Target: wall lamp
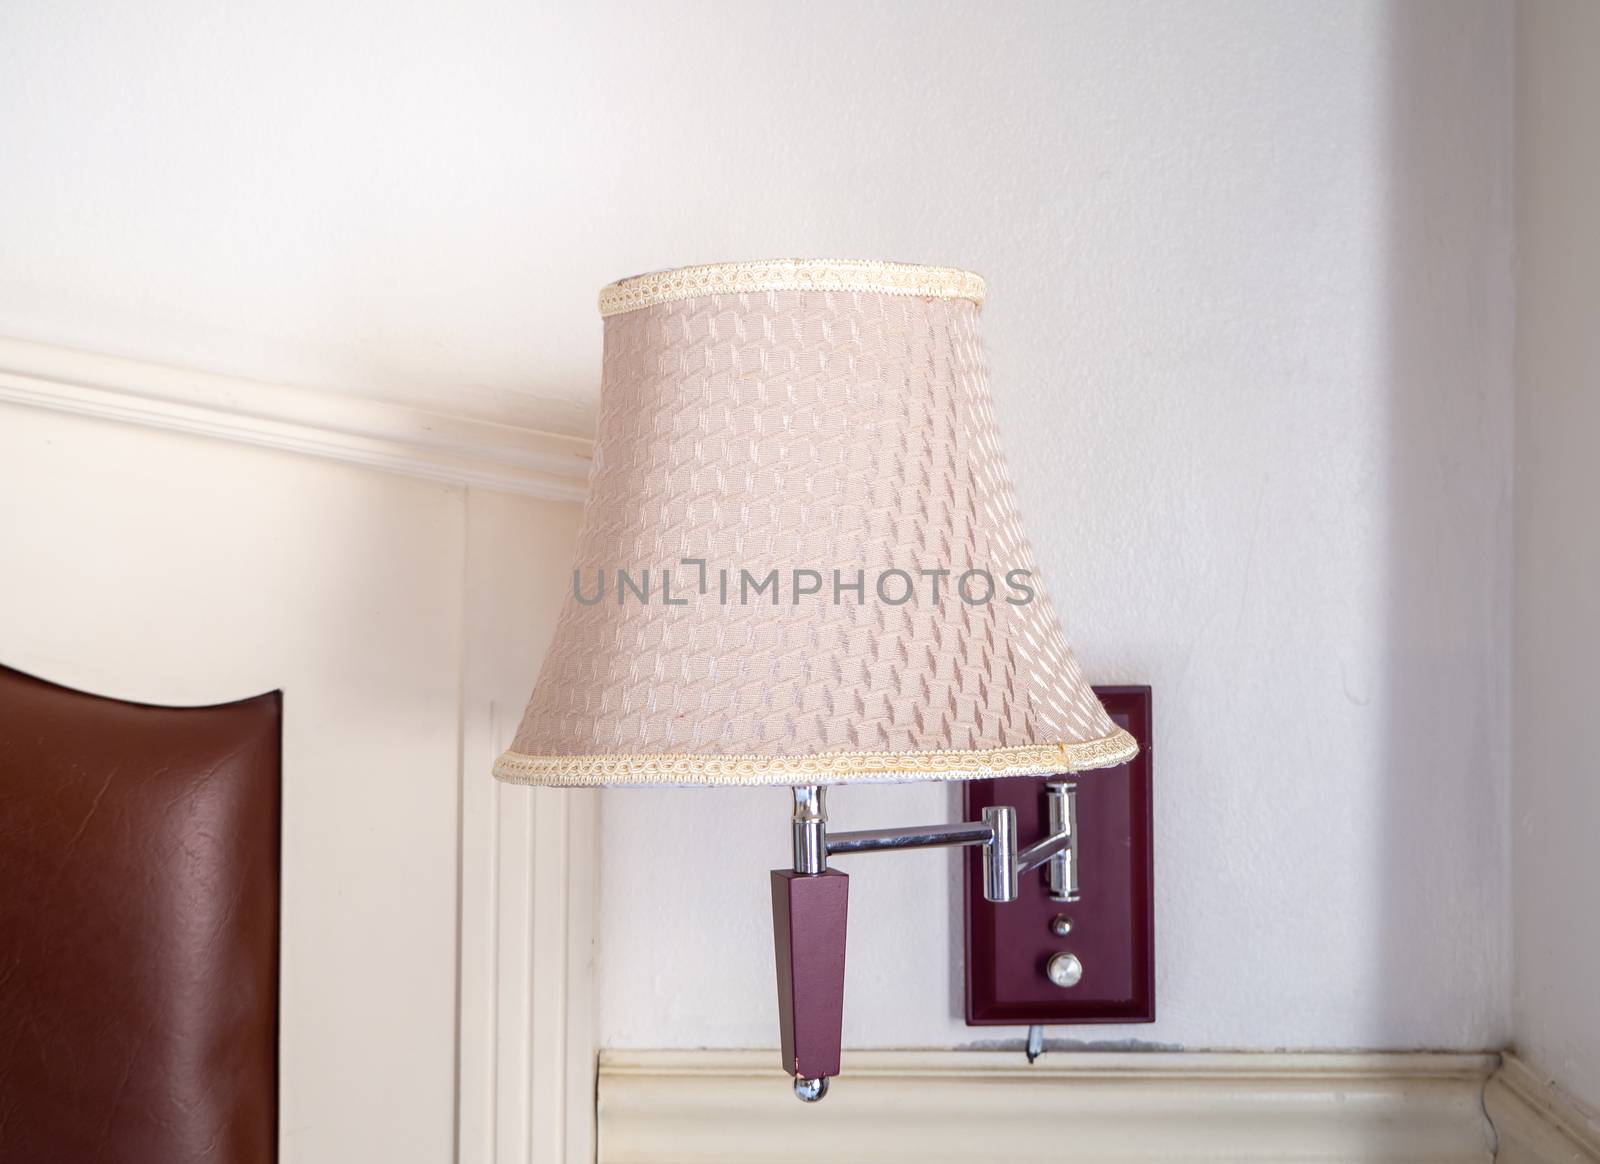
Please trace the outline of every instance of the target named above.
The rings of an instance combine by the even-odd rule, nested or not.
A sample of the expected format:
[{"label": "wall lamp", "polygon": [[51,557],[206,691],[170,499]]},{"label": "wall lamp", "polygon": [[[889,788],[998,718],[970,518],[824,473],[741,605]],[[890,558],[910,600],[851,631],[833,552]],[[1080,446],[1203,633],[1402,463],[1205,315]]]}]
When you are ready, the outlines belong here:
[{"label": "wall lamp", "polygon": [[[599,295],[605,334],[599,423],[571,590],[518,733],[493,770],[505,782],[559,786],[768,785],[792,788],[793,867],[771,873],[783,1061],[801,1099],[820,1099],[840,1063],[847,879],[830,858],[932,846],[975,846],[981,851],[983,898],[996,904],[1016,901],[1023,875],[1040,869],[1050,900],[1073,901],[1078,869],[1075,788],[1065,774],[1125,763],[1139,751],[1132,735],[1110,718],[1069,651],[1024,535],[994,422],[978,320],[986,286],[976,274],[951,268],[840,260],[780,260],[683,268],[612,283]],[[920,780],[983,781],[1044,776],[1041,835],[1021,845],[1015,807],[989,803],[974,820],[926,827],[828,832],[827,785]]]},{"label": "wall lamp", "polygon": [[792,819],[793,869],[772,871],[774,941],[777,958],[782,1062],[794,1077],[795,1095],[812,1103],[826,1096],[829,1078],[839,1072],[842,1038],[847,876],[829,869],[828,857],[946,846],[981,846],[982,897],[993,904],[1010,903],[1018,899],[1021,875],[1043,867],[1049,899],[1066,904],[1079,899],[1074,858],[1076,789],[1070,782],[1049,781],[1044,786],[1050,833],[1026,848],[1019,848],[1016,809],[1009,805],[985,806],[980,820],[928,826],[835,832],[827,831],[826,786],[795,786]]}]

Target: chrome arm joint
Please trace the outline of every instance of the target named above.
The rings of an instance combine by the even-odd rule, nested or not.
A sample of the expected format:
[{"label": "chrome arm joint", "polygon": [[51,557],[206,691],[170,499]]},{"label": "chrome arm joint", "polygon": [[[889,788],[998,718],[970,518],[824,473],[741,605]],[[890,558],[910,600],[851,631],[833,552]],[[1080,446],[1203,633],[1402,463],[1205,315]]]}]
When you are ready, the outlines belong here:
[{"label": "chrome arm joint", "polygon": [[980,845],[984,848],[983,887],[985,899],[1002,904],[1018,898],[1020,874],[1044,866],[1052,901],[1078,901],[1076,833],[1075,785],[1053,780],[1045,785],[1050,835],[1024,849],[1018,845],[1015,808],[1004,804],[983,809],[983,820],[948,824],[827,833],[824,785],[793,787],[794,805],[792,828],[795,871],[809,875],[824,872],[829,856],[931,847]]}]

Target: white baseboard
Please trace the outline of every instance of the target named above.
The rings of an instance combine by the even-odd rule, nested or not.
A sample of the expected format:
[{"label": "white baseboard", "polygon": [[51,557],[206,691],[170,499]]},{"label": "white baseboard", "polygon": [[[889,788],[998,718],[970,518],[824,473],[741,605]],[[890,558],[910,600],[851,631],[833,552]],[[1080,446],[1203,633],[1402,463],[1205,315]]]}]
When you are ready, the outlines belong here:
[{"label": "white baseboard", "polygon": [[1187,1162],[1490,1162],[1494,1138],[1482,1109],[1483,1088],[1498,1060],[1491,1054],[1048,1053],[1031,1067],[1019,1053],[980,1051],[887,1051],[846,1053],[843,1072],[822,1104],[804,1106],[794,1098],[774,1051],[608,1051],[599,1058],[598,1157],[600,1164],[804,1164],[881,1161],[957,1162],[992,1161]]},{"label": "white baseboard", "polygon": [[1508,1055],[1485,1089],[1485,1106],[1499,1140],[1498,1164],[1597,1164],[1600,1160],[1600,1116],[1582,1109],[1578,1104],[1517,1057]]},{"label": "white baseboard", "polygon": [[331,392],[260,383],[242,378],[192,371],[0,337],[0,402],[117,421],[288,451],[419,477],[557,500],[581,500],[586,493],[591,441],[478,418],[445,414]]}]

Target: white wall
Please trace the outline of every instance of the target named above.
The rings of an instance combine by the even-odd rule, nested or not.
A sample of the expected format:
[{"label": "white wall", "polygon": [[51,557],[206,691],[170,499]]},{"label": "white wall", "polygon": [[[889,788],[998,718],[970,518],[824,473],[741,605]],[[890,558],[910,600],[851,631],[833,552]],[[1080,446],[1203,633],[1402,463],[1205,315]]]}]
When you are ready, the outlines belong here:
[{"label": "white wall", "polygon": [[[1153,683],[1157,702],[1159,1008],[1156,1026],[1077,1031],[1077,1037],[1228,1047],[1485,1046],[1507,1033],[1507,908],[1510,13],[1492,0],[1306,5],[1239,3],[575,5],[168,5],[123,10],[22,0],[1,9],[0,332],[580,432],[592,416],[600,350],[592,294],[606,279],[688,261],[798,254],[877,256],[968,265],[991,277],[985,320],[1006,442],[1044,569],[1091,675]],[[782,794],[696,792],[606,796],[599,981],[604,1039],[613,1046],[768,1045],[776,1039],[764,870],[785,861]],[[862,862],[854,893],[847,1033],[856,1045],[949,1045],[972,1038],[958,1016],[950,861],[928,854]],[[849,825],[944,815],[951,805],[938,787],[842,793],[834,814]]]},{"label": "white wall", "polygon": [[1513,864],[1514,972],[1513,1032],[1518,1051],[1532,1066],[1584,1101],[1600,1107],[1600,869],[1596,856],[1596,829],[1600,822],[1600,732],[1594,708],[1594,661],[1600,647],[1600,531],[1594,510],[1600,495],[1600,328],[1600,144],[1593,121],[1600,94],[1594,59],[1600,48],[1600,7],[1575,3],[1521,3],[1517,23],[1517,103],[1516,574],[1515,746]]},{"label": "white wall", "polygon": [[[916,255],[948,245],[994,278],[985,318],[1006,440],[1027,519],[1074,643],[1099,681],[1153,683],[1156,703],[1158,1022],[1153,1026],[1058,1030],[1059,1037],[1202,1047],[1487,1047],[1507,1035],[1508,588],[1510,437],[1509,15],[1497,5],[1196,6],[1143,12],[1064,6],[995,22],[929,22],[907,58],[879,62],[854,156],[894,158],[896,134],[938,133],[918,180],[939,192]],[[606,793],[601,1033],[612,1046],[770,1044],[775,1024],[762,869],[786,862],[783,794]],[[855,1046],[951,1045],[1020,1032],[966,1029],[959,1017],[959,913],[948,856],[855,859],[845,1030]],[[938,787],[841,792],[831,810],[844,828],[939,818],[954,802]],[[920,88],[920,62],[970,54],[982,63],[940,92]],[[686,833],[710,852],[654,889]],[[863,90],[842,65],[817,79],[821,91]],[[889,175],[868,178],[858,208],[866,222]],[[891,118],[901,88],[919,88],[919,112]],[[741,43],[747,59],[778,52],[775,39]],[[886,219],[872,223],[889,240],[905,231]]]}]

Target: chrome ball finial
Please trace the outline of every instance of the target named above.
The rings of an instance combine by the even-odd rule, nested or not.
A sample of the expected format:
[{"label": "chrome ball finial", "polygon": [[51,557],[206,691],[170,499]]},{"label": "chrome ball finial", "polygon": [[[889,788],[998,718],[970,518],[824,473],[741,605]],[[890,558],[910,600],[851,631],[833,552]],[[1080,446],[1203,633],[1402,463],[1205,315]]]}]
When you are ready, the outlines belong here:
[{"label": "chrome ball finial", "polygon": [[794,1081],[794,1092],[797,1098],[804,1102],[811,1103],[818,1102],[826,1096],[828,1089],[829,1081],[827,1077],[811,1078],[796,1077]]}]

